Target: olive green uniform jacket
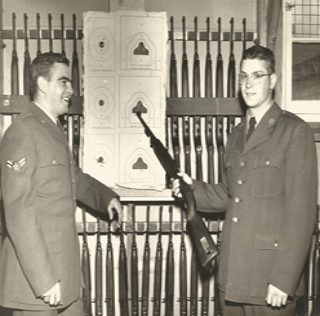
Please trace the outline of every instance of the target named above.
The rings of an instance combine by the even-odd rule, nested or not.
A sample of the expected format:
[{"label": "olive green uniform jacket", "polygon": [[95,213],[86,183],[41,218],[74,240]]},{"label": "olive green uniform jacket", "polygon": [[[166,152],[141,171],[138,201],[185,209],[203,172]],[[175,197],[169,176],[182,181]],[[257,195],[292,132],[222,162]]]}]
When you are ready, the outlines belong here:
[{"label": "olive green uniform jacket", "polygon": [[298,286],[308,254],[315,225],[317,197],[317,165],[315,145],[313,134],[308,124],[293,114],[282,110],[274,103],[257,126],[249,140],[245,144],[245,123],[240,123],[228,137],[226,149],[226,174],[222,183],[214,185],[194,181],[195,195],[198,210],[206,212],[227,211],[221,237],[221,251],[219,261],[218,281],[221,290],[226,293],[227,300],[243,303],[256,304],[265,304],[268,283],[275,286],[292,297],[296,296]]},{"label": "olive green uniform jacket", "polygon": [[70,151],[66,137],[60,128],[39,108],[35,104],[31,103],[28,110],[17,117],[5,134],[0,149],[1,177],[1,186],[8,237],[5,239],[0,260],[0,304],[6,307],[27,310],[44,310],[52,308],[39,297],[45,293],[60,280],[63,308],[78,299],[81,291],[82,281],[80,265],[80,252],[75,219],[76,199],[96,210],[106,213],[109,202],[117,195],[111,190],[76,167]]}]

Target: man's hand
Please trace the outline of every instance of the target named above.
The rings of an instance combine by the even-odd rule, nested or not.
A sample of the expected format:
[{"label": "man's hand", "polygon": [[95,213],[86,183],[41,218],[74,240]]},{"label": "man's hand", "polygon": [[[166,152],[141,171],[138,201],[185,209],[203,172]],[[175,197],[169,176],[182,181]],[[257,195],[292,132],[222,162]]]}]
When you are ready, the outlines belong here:
[{"label": "man's hand", "polygon": [[60,282],[57,282],[51,289],[41,296],[45,303],[47,303],[51,306],[55,306],[62,305],[61,300],[61,291]]},{"label": "man's hand", "polygon": [[274,307],[281,307],[282,305],[286,305],[288,297],[288,295],[276,287],[269,283],[267,291],[267,296],[265,300],[266,300],[267,304],[268,304]]},{"label": "man's hand", "polygon": [[[182,198],[182,195],[180,191],[180,180],[178,179],[171,179],[172,187],[172,189],[173,195],[179,198]],[[179,172],[177,175],[183,179],[187,184],[192,185],[192,179],[187,174],[183,172]]]},{"label": "man's hand", "polygon": [[107,210],[109,217],[110,220],[113,220],[114,218],[115,213],[117,213],[118,217],[117,225],[119,228],[121,224],[123,219],[123,213],[122,209],[121,204],[118,198],[113,198],[110,202],[108,206]]}]

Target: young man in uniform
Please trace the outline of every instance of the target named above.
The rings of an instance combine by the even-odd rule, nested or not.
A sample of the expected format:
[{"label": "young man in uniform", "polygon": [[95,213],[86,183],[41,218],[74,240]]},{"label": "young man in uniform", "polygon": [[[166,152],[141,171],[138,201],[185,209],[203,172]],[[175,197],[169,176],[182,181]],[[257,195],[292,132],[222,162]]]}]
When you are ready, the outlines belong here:
[{"label": "young man in uniform", "polygon": [[[223,315],[232,316],[257,316],[270,315],[293,316],[297,298],[303,294],[303,270],[309,251],[316,218],[317,190],[317,163],[315,145],[313,134],[308,124],[295,115],[281,109],[273,99],[273,90],[276,84],[275,61],[273,52],[266,48],[256,45],[246,50],[241,61],[239,79],[241,95],[247,106],[245,120],[237,126],[229,136],[226,147],[226,171],[223,181],[218,184],[209,184],[193,180],[186,174],[180,173],[184,180],[193,186],[198,210],[205,212],[227,211],[221,237],[221,250],[218,266],[218,279]],[[173,185],[173,193],[180,197],[179,180],[174,180]]]},{"label": "young man in uniform", "polygon": [[13,316],[79,316],[84,315],[80,294],[83,284],[80,265],[80,251],[75,219],[76,200],[81,202],[98,211],[108,214],[111,221],[117,212],[119,224],[123,217],[118,195],[109,188],[83,172],[76,166],[65,135],[58,120],[58,116],[67,113],[73,92],[69,64],[67,58],[55,53],[45,53],[35,59],[32,64],[32,88],[33,100],[27,109],[16,118],[4,135],[0,150],[2,200],[4,204],[5,222],[8,234],[4,241],[0,263],[0,305],[13,310]]}]

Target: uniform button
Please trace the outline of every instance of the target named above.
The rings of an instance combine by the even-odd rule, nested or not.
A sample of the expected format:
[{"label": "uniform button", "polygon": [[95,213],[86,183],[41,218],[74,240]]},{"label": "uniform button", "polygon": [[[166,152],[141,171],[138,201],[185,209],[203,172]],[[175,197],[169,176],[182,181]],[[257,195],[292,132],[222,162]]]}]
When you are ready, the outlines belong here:
[{"label": "uniform button", "polygon": [[266,165],[270,165],[270,161],[266,161],[265,165],[266,163]]},{"label": "uniform button", "polygon": [[244,184],[243,183],[243,181],[239,179],[238,181],[237,179],[237,184],[240,185]]},{"label": "uniform button", "polygon": [[235,217],[234,218],[233,216],[232,221],[236,223],[237,222],[239,221],[239,218]]},{"label": "uniform button", "polygon": [[55,164],[56,164],[56,160],[53,160],[52,163]]},{"label": "uniform button", "polygon": [[244,167],[245,165],[245,164],[242,160],[240,163],[240,167]]},{"label": "uniform button", "polygon": [[237,197],[234,199],[235,203],[239,203],[240,201],[241,200]]},{"label": "uniform button", "polygon": [[278,243],[275,243],[274,246],[277,247],[278,247]]}]

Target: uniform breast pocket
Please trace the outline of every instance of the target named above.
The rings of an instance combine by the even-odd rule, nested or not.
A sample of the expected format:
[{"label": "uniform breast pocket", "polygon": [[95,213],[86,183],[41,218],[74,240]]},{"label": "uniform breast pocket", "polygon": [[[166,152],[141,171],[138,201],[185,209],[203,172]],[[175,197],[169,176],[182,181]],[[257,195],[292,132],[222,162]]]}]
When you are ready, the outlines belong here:
[{"label": "uniform breast pocket", "polygon": [[42,153],[40,157],[40,167],[37,171],[37,175],[38,191],[44,193],[48,193],[52,195],[60,193],[58,192],[63,192],[67,189],[69,173],[68,162],[68,156],[61,153],[54,154]]},{"label": "uniform breast pocket", "polygon": [[282,196],[284,193],[284,155],[279,154],[279,155],[269,157],[265,155],[256,154],[253,161],[252,184],[252,192],[253,196],[260,198],[274,198]]}]

